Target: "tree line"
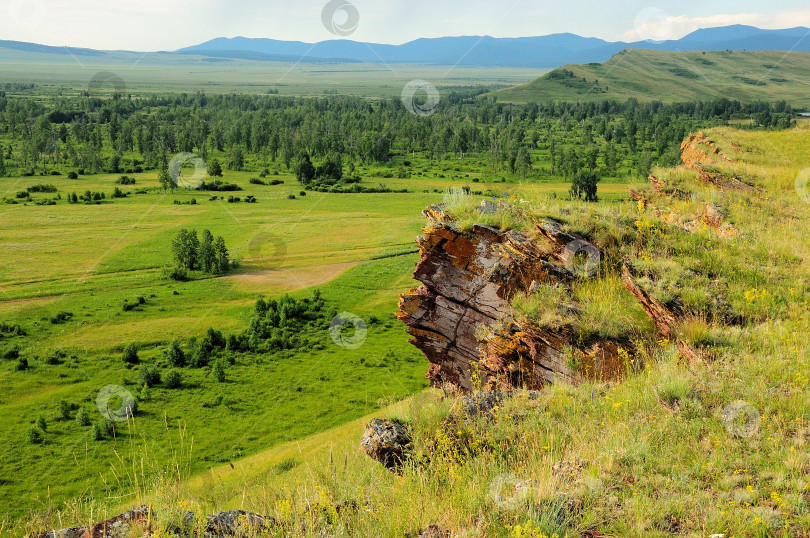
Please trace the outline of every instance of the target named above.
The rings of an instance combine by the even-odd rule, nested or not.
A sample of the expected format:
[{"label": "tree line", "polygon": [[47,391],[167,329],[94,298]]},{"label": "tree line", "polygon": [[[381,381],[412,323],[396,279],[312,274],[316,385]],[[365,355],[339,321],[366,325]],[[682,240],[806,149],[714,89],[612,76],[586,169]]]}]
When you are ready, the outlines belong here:
[{"label": "tree line", "polygon": [[385,163],[394,155],[421,155],[435,161],[484,156],[494,175],[510,174],[527,180],[545,175],[574,179],[581,170],[606,175],[641,173],[654,164],[668,164],[677,157],[677,146],[690,131],[736,119],[751,119],[758,128],[784,128],[792,125],[794,111],[786,102],[745,104],[729,99],[670,104],[659,102],[617,101],[515,105],[500,103],[490,97],[455,94],[443,101],[435,115],[420,118],[409,113],[398,99],[373,100],[351,97],[303,98],[276,96],[196,94],[154,95],[148,97],[103,99],[88,97],[40,99],[0,97],[0,175],[46,173],[55,169],[76,168],[90,172],[131,173],[158,169],[166,189],[175,187],[167,173],[170,157],[180,152],[195,153],[208,163],[211,174],[250,168],[259,170],[275,162],[295,172],[305,183],[342,174],[342,165]]}]

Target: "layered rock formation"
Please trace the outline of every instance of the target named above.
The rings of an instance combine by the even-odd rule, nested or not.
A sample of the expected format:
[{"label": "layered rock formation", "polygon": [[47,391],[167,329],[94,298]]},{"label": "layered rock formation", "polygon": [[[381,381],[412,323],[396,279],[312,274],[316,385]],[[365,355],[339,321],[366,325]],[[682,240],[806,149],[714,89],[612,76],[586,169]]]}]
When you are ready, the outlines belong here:
[{"label": "layered rock formation", "polygon": [[[483,226],[476,226],[468,233],[461,233],[453,224],[453,220],[439,204],[423,211],[429,222],[418,242],[422,256],[413,277],[423,284],[401,296],[399,317],[408,327],[414,345],[432,362],[428,376],[434,386],[450,385],[465,391],[477,388],[507,390],[525,388],[533,390],[557,381],[575,382],[580,375],[612,377],[620,370],[621,348],[630,344],[606,340],[579,342],[570,328],[551,330],[539,326],[526,319],[515,319],[509,302],[516,294],[543,285],[566,286],[574,279],[598,269],[599,251],[582,238],[564,233],[560,223],[550,220],[537,221],[535,233],[512,230],[503,232]],[[583,252],[588,259],[580,263]],[[517,210],[506,206],[503,210]]]}]

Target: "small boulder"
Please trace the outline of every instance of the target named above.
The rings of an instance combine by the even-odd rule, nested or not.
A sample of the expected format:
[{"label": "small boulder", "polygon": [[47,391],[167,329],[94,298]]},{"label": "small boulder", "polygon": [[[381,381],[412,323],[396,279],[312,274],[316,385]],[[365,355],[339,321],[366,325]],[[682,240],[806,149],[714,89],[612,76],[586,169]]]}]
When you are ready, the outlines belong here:
[{"label": "small boulder", "polygon": [[244,534],[261,532],[269,529],[276,524],[275,519],[268,517],[259,515],[241,510],[232,510],[207,516],[207,526],[205,535],[213,538],[223,537],[238,536]]},{"label": "small boulder", "polygon": [[73,528],[29,534],[29,538],[124,538],[132,535],[135,528],[146,524],[154,515],[147,506],[140,506],[120,515],[86,528]]},{"label": "small boulder", "polygon": [[448,538],[451,536],[450,532],[436,525],[431,525],[420,532],[417,536],[417,538]]},{"label": "small boulder", "polygon": [[409,429],[399,422],[380,419],[373,419],[367,426],[360,443],[361,450],[371,458],[381,463],[388,469],[396,472],[407,459],[411,446],[412,438]]},{"label": "small boulder", "polygon": [[477,210],[481,214],[496,214],[498,207],[493,201],[487,200],[483,200]]}]

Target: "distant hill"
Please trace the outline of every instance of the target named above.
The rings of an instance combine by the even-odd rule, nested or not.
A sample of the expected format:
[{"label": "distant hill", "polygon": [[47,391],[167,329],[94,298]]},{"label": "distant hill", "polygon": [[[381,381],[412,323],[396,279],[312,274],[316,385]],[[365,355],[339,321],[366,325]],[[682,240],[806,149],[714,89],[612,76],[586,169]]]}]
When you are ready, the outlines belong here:
[{"label": "distant hill", "polygon": [[299,42],[240,37],[216,39],[178,51],[206,54],[216,51],[222,57],[239,53],[250,52],[272,55],[291,55],[301,58],[342,58],[371,63],[413,63],[418,64],[549,68],[571,63],[604,62],[623,49],[648,49],[670,51],[697,50],[715,51],[724,50],[743,50],[758,51],[777,50],[810,52],[810,29],[802,27],[782,30],[764,30],[749,26],[736,25],[724,27],[698,30],[680,39],[658,43],[643,41],[634,43],[612,42],[565,33],[536,37],[514,38],[495,38],[487,36],[448,37],[416,40],[400,45],[389,45],[359,42],[348,40],[333,40],[312,44]]},{"label": "distant hill", "polygon": [[90,49],[71,47],[61,47],[42,45],[38,44],[14,41],[0,40],[0,49],[14,50],[24,52],[51,54],[56,54],[80,56],[105,56],[107,52]]},{"label": "distant hill", "polygon": [[[467,36],[418,39],[401,45],[366,43],[344,39],[310,43],[259,38],[221,37],[197,45],[162,54],[270,62],[337,63],[365,62],[379,64],[395,64],[450,65],[468,67],[500,67],[548,69],[567,64],[605,62],[620,51],[628,49],[646,49],[666,51],[720,51],[725,50],[772,51],[776,50],[810,52],[810,29],[802,27],[782,30],[764,30],[749,26],[731,26],[698,30],[678,40],[657,43],[642,41],[633,43],[613,42],[564,33],[535,37],[511,38],[495,38],[488,36]],[[102,56],[121,51],[101,51],[68,47],[57,47],[10,41],[0,41],[0,60],[4,49],[34,53],[40,53]]]},{"label": "distant hill", "polygon": [[572,64],[556,69],[527,84],[493,93],[500,101],[519,103],[530,102],[617,99],[661,100],[666,102],[687,101],[698,99],[709,100],[723,97],[748,102],[759,100],[775,101],[784,99],[794,106],[810,106],[810,93],[807,89],[807,82],[810,78],[810,54],[802,52],[741,52],[737,51],[675,52],[648,50],[625,50],[615,55],[606,63]]}]

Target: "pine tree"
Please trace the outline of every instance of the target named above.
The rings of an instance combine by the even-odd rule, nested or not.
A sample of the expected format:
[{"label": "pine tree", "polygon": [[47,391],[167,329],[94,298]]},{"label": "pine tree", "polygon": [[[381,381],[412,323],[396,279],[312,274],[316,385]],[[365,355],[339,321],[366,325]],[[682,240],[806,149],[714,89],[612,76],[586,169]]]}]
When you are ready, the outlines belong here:
[{"label": "pine tree", "polygon": [[164,353],[164,357],[168,362],[170,364],[175,367],[182,367],[186,365],[186,358],[185,354],[181,348],[178,340],[174,340],[171,345]]},{"label": "pine tree", "polygon": [[208,172],[209,176],[214,177],[222,177],[223,176],[221,165],[218,159],[213,159],[208,167]]}]

